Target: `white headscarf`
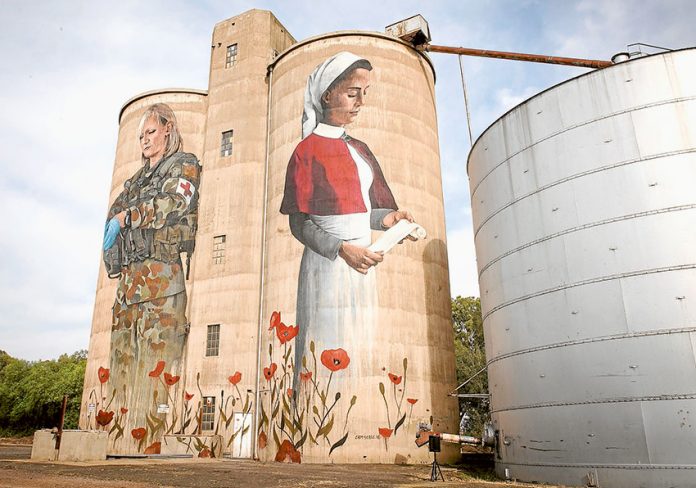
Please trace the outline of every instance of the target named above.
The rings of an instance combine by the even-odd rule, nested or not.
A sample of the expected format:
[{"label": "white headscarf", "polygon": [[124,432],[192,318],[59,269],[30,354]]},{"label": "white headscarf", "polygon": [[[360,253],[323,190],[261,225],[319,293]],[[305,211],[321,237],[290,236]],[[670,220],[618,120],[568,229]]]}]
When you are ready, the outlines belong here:
[{"label": "white headscarf", "polygon": [[304,110],[302,118],[302,139],[311,134],[323,117],[323,111],[321,102],[321,98],[324,93],[333,82],[352,65],[358,61],[367,60],[352,53],[343,51],[327,59],[317,67],[308,78],[304,99]]}]

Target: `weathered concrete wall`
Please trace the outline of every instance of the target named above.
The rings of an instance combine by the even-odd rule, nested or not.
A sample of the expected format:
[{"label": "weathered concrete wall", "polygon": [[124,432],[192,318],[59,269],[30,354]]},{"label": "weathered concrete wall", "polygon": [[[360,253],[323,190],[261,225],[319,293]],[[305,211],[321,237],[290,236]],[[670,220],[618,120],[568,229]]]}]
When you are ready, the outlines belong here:
[{"label": "weathered concrete wall", "polygon": [[162,455],[190,455],[196,458],[221,458],[225,446],[223,436],[219,435],[164,435],[160,451]]},{"label": "weathered concrete wall", "polygon": [[[202,395],[216,397],[216,414],[214,431],[224,435],[227,442],[232,435],[251,437],[250,429],[240,431],[233,421],[235,414],[252,411],[256,386],[257,338],[261,269],[264,175],[268,97],[266,78],[267,67],[274,55],[295,41],[269,11],[252,10],[217,24],[213,32],[205,145],[203,156],[204,166],[199,214],[199,226],[190,293],[189,316],[192,326],[189,338],[185,375],[182,379],[185,389],[195,396],[190,401],[194,412],[198,411]],[[220,347],[218,356],[206,356],[207,325],[220,324]],[[219,264],[213,258],[213,239],[222,234],[226,239],[224,256]],[[222,132],[233,130],[232,155],[221,156]],[[237,43],[237,56],[234,66],[226,67],[226,47]],[[229,380],[237,371],[241,376],[232,384]],[[225,419],[217,414],[220,406],[225,413]],[[196,427],[193,422],[186,432]]]}]

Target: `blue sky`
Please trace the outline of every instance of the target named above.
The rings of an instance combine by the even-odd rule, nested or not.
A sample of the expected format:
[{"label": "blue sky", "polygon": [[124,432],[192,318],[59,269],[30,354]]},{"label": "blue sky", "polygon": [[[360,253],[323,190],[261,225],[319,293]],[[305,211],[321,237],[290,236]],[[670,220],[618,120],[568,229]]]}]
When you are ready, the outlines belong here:
[{"label": "blue sky", "polygon": [[[428,20],[434,44],[604,59],[638,41],[677,49],[696,45],[693,5],[688,0],[482,1],[284,1],[55,1],[3,0],[0,4],[0,148],[0,201],[3,211],[0,239],[0,348],[13,356],[31,360],[46,359],[87,347],[99,264],[101,239],[117,138],[117,115],[123,103],[137,93],[163,87],[207,88],[210,37],[215,23],[253,8],[270,9],[298,40],[331,31],[351,29],[383,31],[385,26],[419,12]],[[436,90],[452,288],[453,295],[478,295],[466,165],[469,144],[457,56],[432,54],[438,77]],[[479,58],[464,58],[474,138],[501,115],[521,101],[550,86],[587,71],[575,68]]]}]

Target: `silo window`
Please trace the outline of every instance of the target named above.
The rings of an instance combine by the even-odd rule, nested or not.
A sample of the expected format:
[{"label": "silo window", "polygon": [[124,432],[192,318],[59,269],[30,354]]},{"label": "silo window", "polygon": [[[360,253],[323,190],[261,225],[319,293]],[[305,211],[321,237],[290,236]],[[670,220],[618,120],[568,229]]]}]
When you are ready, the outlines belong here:
[{"label": "silo window", "polygon": [[207,330],[206,352],[206,356],[218,356],[219,352],[220,336],[220,324],[214,324],[212,325],[208,325]]},{"label": "silo window", "polygon": [[203,401],[202,422],[201,429],[204,431],[209,431],[213,430],[214,426],[215,410],[215,397],[211,396],[203,397]]},{"label": "silo window", "polygon": [[232,148],[233,130],[231,130],[222,132],[221,149],[220,155],[223,157],[230,156],[232,153]]},{"label": "silo window", "polygon": [[226,239],[226,235],[219,235],[213,237],[213,264],[221,264],[224,262],[225,252]]},{"label": "silo window", "polygon": [[238,45],[237,43],[227,46],[226,55],[226,61],[225,68],[229,68],[235,65],[237,60],[238,49]]}]

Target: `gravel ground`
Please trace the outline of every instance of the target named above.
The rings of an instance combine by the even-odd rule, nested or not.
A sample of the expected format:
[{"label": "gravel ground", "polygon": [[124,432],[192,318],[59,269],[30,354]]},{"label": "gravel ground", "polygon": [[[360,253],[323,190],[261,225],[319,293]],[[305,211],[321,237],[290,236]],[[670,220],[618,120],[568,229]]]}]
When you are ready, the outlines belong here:
[{"label": "gravel ground", "polygon": [[111,459],[101,462],[78,463],[38,462],[30,461],[31,445],[0,443],[0,488],[7,488],[92,488],[96,487],[113,488],[177,487],[206,488],[229,487],[278,488],[321,487],[331,488],[414,487],[505,488],[533,488],[541,485],[482,480],[473,478],[471,472],[490,478],[490,473],[487,468],[467,466],[442,468],[446,482],[439,482],[435,485],[429,481],[430,466],[398,465],[332,465],[264,463],[246,460],[139,459],[135,460]]}]

